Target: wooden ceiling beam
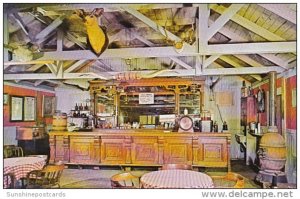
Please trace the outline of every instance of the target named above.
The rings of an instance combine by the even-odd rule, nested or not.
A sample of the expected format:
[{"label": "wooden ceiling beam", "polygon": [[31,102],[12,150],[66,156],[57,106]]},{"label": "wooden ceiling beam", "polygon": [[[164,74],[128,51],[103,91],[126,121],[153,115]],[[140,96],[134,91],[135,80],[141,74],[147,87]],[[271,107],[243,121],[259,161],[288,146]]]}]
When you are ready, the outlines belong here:
[{"label": "wooden ceiling beam", "polygon": [[211,55],[211,56],[204,60],[203,68],[206,68],[221,56],[222,55]]},{"label": "wooden ceiling beam", "polygon": [[56,51],[48,52],[44,52],[42,57],[38,59],[39,61],[46,60],[80,60],[101,59],[124,58],[131,58],[154,57],[165,57],[188,56],[192,56],[197,55],[197,54],[196,50],[192,51],[188,51],[190,50],[184,48],[182,52],[181,53],[177,53],[174,48],[175,47],[150,47],[146,48],[130,48],[112,49],[108,49],[101,54],[101,56],[97,57],[92,51],[88,50],[78,50],[58,52]]},{"label": "wooden ceiling beam", "polygon": [[258,62],[246,55],[233,55],[236,57],[246,63],[253,67],[264,67],[264,65],[262,65],[262,64]]},{"label": "wooden ceiling beam", "polygon": [[[174,57],[168,57],[172,60],[183,67],[187,69],[189,69],[193,68],[193,67],[184,62],[178,58]],[[155,46],[155,44],[154,44],[148,40],[144,38],[136,33],[133,33],[133,34],[135,37],[136,38],[141,41],[147,45],[151,47]]]},{"label": "wooden ceiling beam", "polygon": [[45,65],[43,64],[36,64],[30,67],[25,71],[28,71],[33,72],[39,69]]},{"label": "wooden ceiling beam", "polygon": [[[238,68],[238,70],[242,68],[246,68],[243,66],[242,66],[238,63],[226,56],[221,56],[218,58],[224,61],[229,64],[235,68]],[[252,75],[250,76],[256,79],[256,80],[260,81],[263,79],[258,75]],[[258,69],[257,67],[256,70]],[[249,75],[251,74],[250,72]],[[253,68],[252,66],[251,68]]]},{"label": "wooden ceiling beam", "polygon": [[[156,23],[138,11],[134,9],[127,7],[121,7],[121,9],[125,11],[134,16],[143,22],[156,31],[159,32],[167,38],[168,38],[176,42],[180,42],[182,39],[172,33]],[[188,47],[192,48],[192,46],[186,43],[185,42],[186,47]]]},{"label": "wooden ceiling beam", "polygon": [[59,81],[49,80],[38,80],[34,82],[34,86],[37,86],[43,83],[43,82],[47,82],[59,85],[63,83]]},{"label": "wooden ceiling beam", "polygon": [[[285,41],[285,39],[277,35],[258,25],[243,17],[238,14],[235,14],[231,19],[231,20],[247,29],[264,38],[270,41]],[[220,14],[222,14],[225,12],[226,8],[223,6],[219,6],[215,4],[210,6],[211,9]]]},{"label": "wooden ceiling beam", "polygon": [[67,69],[66,68],[65,73],[69,73],[73,72],[82,66],[82,64],[86,62],[86,60],[80,60],[78,61],[77,61]]},{"label": "wooden ceiling beam", "polygon": [[220,44],[208,45],[208,48],[206,54],[250,54],[271,53],[285,53],[296,52],[296,42],[262,42],[258,43],[247,43],[227,44]]},{"label": "wooden ceiling beam", "polygon": [[[27,16],[22,16],[22,20],[24,24],[24,26],[25,26],[30,23],[34,21],[36,19],[31,15],[25,15]],[[21,29],[21,26],[13,24],[10,24],[9,28],[8,29],[10,34],[15,32]],[[16,19],[14,20],[18,23]]]},{"label": "wooden ceiling beam", "polygon": [[104,8],[104,12],[117,12],[119,11],[119,7],[123,7],[125,6],[130,7],[137,10],[146,9],[164,9],[181,8],[187,6],[183,4],[126,4],[128,5],[122,4],[98,4],[92,3],[94,4],[73,4],[47,5],[42,5],[40,6],[43,10],[44,17],[45,16],[57,15],[57,12],[54,13],[50,11],[62,11],[71,10],[73,11],[77,9],[84,9],[86,13],[87,12],[91,12],[92,11],[96,8]]},{"label": "wooden ceiling beam", "polygon": [[[292,22],[294,24],[298,23],[297,22],[297,12],[289,8],[288,4],[280,4],[270,3],[268,4],[257,4],[260,6],[268,10],[290,22]],[[295,4],[296,6],[296,3]]]},{"label": "wooden ceiling beam", "polygon": [[262,74],[266,74],[272,71],[277,71],[275,72],[280,73],[284,71],[284,69],[280,67],[276,66],[271,66],[269,67],[250,67],[232,68],[227,68],[209,69],[204,69],[203,72],[204,75],[249,75]]},{"label": "wooden ceiling beam", "polygon": [[[51,73],[36,73],[28,74],[24,73],[18,74],[4,74],[4,80],[29,80],[33,79],[37,80],[70,79],[92,79],[96,78],[103,79],[111,79],[116,78],[116,75],[126,73],[125,71],[121,72],[111,71],[113,72],[93,73],[65,73],[63,77],[57,76]],[[228,68],[207,69],[203,69],[203,73],[199,76],[214,75],[246,75],[253,74],[251,75],[260,74],[265,74],[271,71],[275,71],[279,73],[285,71],[281,67],[275,66],[271,66],[269,67],[259,67],[259,69],[255,67]],[[158,74],[157,77],[170,77],[191,76],[195,76],[196,72],[195,69],[176,69],[172,70],[167,70],[163,73]],[[156,70],[148,70],[146,71],[126,71],[130,72],[141,74],[143,76],[151,74],[157,72]]]},{"label": "wooden ceiling beam", "polygon": [[208,29],[207,36],[207,40],[208,40],[220,30],[243,6],[245,4],[231,4],[231,6],[226,9],[221,15]]},{"label": "wooden ceiling beam", "polygon": [[46,65],[49,69],[51,72],[51,73],[56,75],[57,73],[57,66],[54,64],[46,64]]},{"label": "wooden ceiling beam", "polygon": [[65,79],[93,79],[97,78],[102,79],[108,79],[107,73],[106,76],[99,74],[88,72],[90,73],[64,73],[63,77],[55,75],[56,74],[50,73],[30,73],[12,74],[4,74],[4,80],[46,80]]},{"label": "wooden ceiling beam", "polygon": [[[218,31],[222,34],[227,37],[231,39],[231,41],[238,42],[249,42],[248,40],[235,33],[231,31],[226,26],[221,29]],[[274,63],[275,64],[284,68],[287,69],[287,68],[284,63],[285,63],[284,61],[273,54],[269,54],[259,53],[260,52],[254,54],[258,54],[262,57]]]},{"label": "wooden ceiling beam", "polygon": [[199,15],[197,23],[198,39],[198,50],[199,52],[204,51],[206,51],[208,43],[208,34],[207,36],[208,30],[208,22],[210,13],[209,9],[208,4],[199,4],[198,11]]},{"label": "wooden ceiling beam", "polygon": [[44,29],[35,36],[35,40],[40,40],[44,38],[52,32],[59,26],[63,23],[63,19],[65,18],[65,14],[64,16],[61,16],[57,18],[50,24]]}]

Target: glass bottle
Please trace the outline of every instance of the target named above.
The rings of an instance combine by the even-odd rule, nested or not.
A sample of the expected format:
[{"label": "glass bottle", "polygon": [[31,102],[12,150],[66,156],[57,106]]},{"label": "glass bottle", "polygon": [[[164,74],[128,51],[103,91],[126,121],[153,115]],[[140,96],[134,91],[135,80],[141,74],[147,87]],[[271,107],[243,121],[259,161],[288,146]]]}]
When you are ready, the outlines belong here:
[{"label": "glass bottle", "polygon": [[78,110],[78,106],[76,102],[75,109],[76,110]]},{"label": "glass bottle", "polygon": [[218,132],[218,126],[217,121],[215,121],[213,126],[213,130],[214,132]]},{"label": "glass bottle", "polygon": [[247,97],[247,89],[245,81],[243,81],[241,91],[241,96],[243,97]]}]

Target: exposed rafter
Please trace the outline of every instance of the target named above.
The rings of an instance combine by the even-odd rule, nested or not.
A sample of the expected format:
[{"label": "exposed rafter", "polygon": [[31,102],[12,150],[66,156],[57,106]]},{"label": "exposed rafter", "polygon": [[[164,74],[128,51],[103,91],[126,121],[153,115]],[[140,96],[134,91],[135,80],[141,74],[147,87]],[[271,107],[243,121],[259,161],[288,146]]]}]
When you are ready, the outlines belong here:
[{"label": "exposed rafter", "polygon": [[65,73],[63,77],[61,77],[51,73],[35,73],[27,74],[29,73],[15,74],[5,74],[4,76],[4,80],[19,80],[17,79],[24,80],[45,80],[66,79],[92,79],[97,78],[106,80],[109,76],[108,77],[106,73],[105,76],[97,73],[93,73],[89,72],[91,73]]},{"label": "exposed rafter", "polygon": [[[240,66],[238,63],[226,56],[221,56],[218,58],[224,61],[232,66],[236,68],[240,68],[244,66]],[[252,77],[259,81],[262,79],[259,75],[251,75]],[[253,68],[252,66],[251,68]]]},{"label": "exposed rafter", "polygon": [[[96,8],[104,8],[105,13],[106,12],[115,12],[119,11],[119,7],[124,7],[124,4],[97,4],[93,3],[95,4],[71,4],[53,5],[49,5],[41,6],[42,9],[43,7],[44,13],[43,11],[44,16],[58,15],[57,14],[57,12],[51,12],[54,11],[63,11],[70,10],[83,9],[87,12],[91,12],[92,11]],[[125,6],[128,6],[132,8],[137,10],[144,9],[168,9],[185,7],[185,5],[183,4],[128,4]]]},{"label": "exposed rafter", "polygon": [[66,68],[65,73],[68,73],[73,72],[82,66],[83,63],[87,61],[85,60],[80,60],[78,61],[77,61],[67,69]]},{"label": "exposed rafter", "polygon": [[199,52],[203,51],[207,51],[206,50],[208,43],[208,35],[207,37],[208,29],[208,23],[210,12],[209,13],[209,8],[207,4],[200,4],[198,8],[199,17],[197,23],[198,29],[197,27],[198,33],[198,50]]},{"label": "exposed rafter", "polygon": [[[231,19],[231,20],[240,25],[244,27],[262,37],[270,41],[285,41],[285,39],[277,35],[258,25],[243,17],[238,14],[235,14]],[[224,6],[212,5],[211,8],[212,9],[220,14],[222,14],[224,13],[226,9]]]},{"label": "exposed rafter", "polygon": [[203,70],[203,74],[208,75],[247,75],[252,74],[250,75],[259,74],[264,74],[268,73],[272,71],[277,71],[275,72],[280,73],[284,71],[281,67],[275,66],[271,67],[258,67],[260,68],[254,67],[250,67],[232,68],[225,68],[211,69],[207,69]]},{"label": "exposed rafter", "polygon": [[217,20],[208,28],[207,39],[208,40],[222,28],[237,12],[238,11],[239,11],[242,6],[243,8],[243,4],[232,4],[231,6],[227,8]]},{"label": "exposed rafter", "polygon": [[[166,37],[167,37],[174,41],[179,41],[183,40],[169,31],[165,29],[161,26],[160,26],[156,23],[141,13],[136,10],[129,7],[125,7],[125,6],[121,8],[121,9],[129,13],[137,18],[143,22],[156,31],[160,32],[160,33]],[[185,43],[185,48],[195,48],[190,45]]]},{"label": "exposed rafter", "polygon": [[223,44],[209,45],[206,54],[250,54],[271,53],[281,53],[296,52],[296,42],[262,42],[260,43],[252,43],[232,44]]},{"label": "exposed rafter", "polygon": [[[187,69],[189,69],[193,68],[193,67],[184,62],[178,58],[174,57],[169,57],[169,58],[183,67]],[[135,33],[133,33],[135,37],[147,45],[151,47],[155,46],[156,45],[146,39]]]},{"label": "exposed rafter", "polygon": [[45,80],[38,80],[34,82],[34,86],[38,86],[44,82],[47,82],[52,83],[58,85],[62,84],[62,82],[58,81],[43,79]]},{"label": "exposed rafter", "polygon": [[266,9],[272,12],[289,21],[295,24],[296,24],[297,16],[296,12],[289,8],[287,4],[277,4],[274,3],[270,4],[259,4],[259,6],[261,6]]},{"label": "exposed rafter", "polygon": [[[99,58],[93,53],[89,50],[83,50],[65,51],[59,52],[55,51],[51,52],[45,52],[42,57],[38,59],[38,61],[47,60],[80,60],[99,59],[122,58],[130,58],[153,57],[166,57],[189,56],[194,56],[198,55],[196,49],[192,50],[184,48],[181,53],[177,53],[173,47],[150,47],[146,48],[134,48],[112,49],[107,49]],[[208,52],[200,52],[200,55],[205,55],[236,54],[278,53],[296,52],[296,42],[263,42],[261,43],[254,43],[232,44],[224,44],[208,45]]]},{"label": "exposed rafter", "polygon": [[222,55],[211,55],[211,56],[204,60],[203,68],[207,68],[207,67],[221,56]]},{"label": "exposed rafter", "polygon": [[[110,79],[121,73],[117,72],[111,71],[113,72],[93,73],[65,73],[63,78],[62,78],[50,73],[46,73],[18,74],[4,74],[4,80],[15,80],[46,79],[79,79],[77,78],[86,79],[91,79],[95,78],[106,79]],[[251,75],[258,74],[263,74],[268,73],[271,71],[282,72],[285,70],[280,67],[276,66],[271,66],[269,67],[259,67],[259,69],[255,67],[228,68],[206,69],[204,69],[202,75],[239,75],[248,74],[246,75],[253,74]],[[195,69],[173,69],[175,70],[170,70],[165,73],[158,74],[157,76],[170,76],[168,77],[175,76],[195,76],[196,72]],[[157,71],[149,70],[147,71],[127,71],[130,73],[137,73],[143,75],[150,74]]]},{"label": "exposed rafter", "polygon": [[[222,28],[219,32],[227,37],[231,39],[231,41],[248,42],[249,42],[248,40],[242,37],[236,33],[230,31],[226,26]],[[286,69],[288,68],[285,66],[283,61],[274,55],[272,54],[256,53],[254,54],[258,54],[262,57],[276,64]]]},{"label": "exposed rafter", "polygon": [[66,16],[61,16],[57,18],[49,25],[35,36],[35,39],[38,40],[39,40],[45,37],[51,33],[52,31],[56,30],[56,28],[62,24],[63,20],[65,17]]}]

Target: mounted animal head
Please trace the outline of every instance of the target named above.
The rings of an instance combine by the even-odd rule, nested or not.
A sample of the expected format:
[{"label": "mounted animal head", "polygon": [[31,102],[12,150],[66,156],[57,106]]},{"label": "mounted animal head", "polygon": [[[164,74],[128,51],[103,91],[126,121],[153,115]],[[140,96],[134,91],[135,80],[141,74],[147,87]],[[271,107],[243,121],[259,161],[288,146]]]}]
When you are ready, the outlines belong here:
[{"label": "mounted animal head", "polygon": [[98,23],[97,18],[101,16],[103,14],[104,10],[103,8],[96,8],[89,14],[87,14],[84,10],[80,9],[81,10],[76,10],[75,12],[78,16],[82,18],[85,24],[85,25],[90,26],[97,24],[98,26]]}]

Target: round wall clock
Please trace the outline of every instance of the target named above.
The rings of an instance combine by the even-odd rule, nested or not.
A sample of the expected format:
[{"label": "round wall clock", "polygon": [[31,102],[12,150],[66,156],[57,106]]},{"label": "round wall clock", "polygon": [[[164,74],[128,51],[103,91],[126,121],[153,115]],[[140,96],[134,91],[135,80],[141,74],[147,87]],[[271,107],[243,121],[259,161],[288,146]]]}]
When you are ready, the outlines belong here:
[{"label": "round wall clock", "polygon": [[193,121],[191,117],[187,116],[183,116],[183,118],[182,116],[179,122],[179,126],[182,130],[187,131],[191,129],[192,127],[193,129]]},{"label": "round wall clock", "polygon": [[257,108],[259,113],[260,111],[260,113],[265,111],[265,103],[264,99],[265,101],[264,91],[260,89],[257,94]]}]

